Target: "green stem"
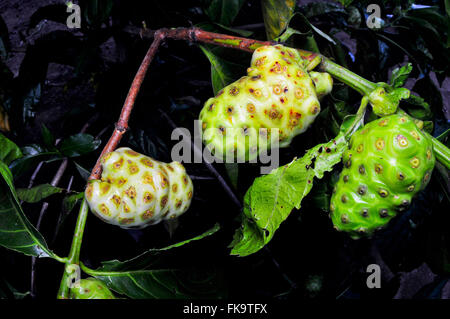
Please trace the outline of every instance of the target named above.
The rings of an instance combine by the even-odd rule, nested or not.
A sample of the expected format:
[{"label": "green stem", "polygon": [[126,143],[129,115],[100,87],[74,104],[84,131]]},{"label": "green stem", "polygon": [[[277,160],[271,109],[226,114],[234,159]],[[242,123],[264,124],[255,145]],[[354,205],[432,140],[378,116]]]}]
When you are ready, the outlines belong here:
[{"label": "green stem", "polygon": [[371,82],[343,67],[333,62],[329,59],[325,57],[322,57],[322,61],[320,65],[319,64],[319,69],[324,72],[327,72],[335,78],[357,91],[362,95],[369,95],[377,86],[375,83]]},{"label": "green stem", "polygon": [[345,131],[344,135],[347,140],[349,139],[354,131],[359,128],[360,125],[365,114],[367,106],[369,102],[369,98],[367,96],[363,96],[360,106],[356,114],[351,126]]},{"label": "green stem", "polygon": [[[377,84],[373,83],[350,71],[331,61],[327,58],[323,56],[321,64],[320,63],[319,67],[321,71],[327,72],[337,79],[354,89],[364,96],[369,95],[377,86]],[[433,144],[434,152],[437,160],[447,168],[450,169],[450,149],[448,148],[438,140],[432,136],[428,134]]]},{"label": "green stem", "polygon": [[86,199],[84,199],[81,205],[75,229],[72,243],[70,251],[66,263],[58,294],[58,299],[65,299],[69,298],[69,288],[68,284],[69,274],[68,267],[74,264],[78,266],[80,262],[79,260],[80,252],[84,230],[89,209]]},{"label": "green stem", "polygon": [[448,169],[450,169],[450,149],[448,148],[442,143],[437,139],[432,136],[428,133],[424,133],[432,140],[434,154],[437,160],[442,164]]},{"label": "green stem", "polygon": [[123,272],[111,271],[99,271],[91,269],[86,266],[81,262],[80,261],[80,266],[84,273],[85,273],[91,276],[110,276],[119,275],[123,274]]},{"label": "green stem", "polygon": [[[448,169],[450,169],[450,149],[438,140],[439,136],[437,139],[430,134],[424,131],[423,132],[431,141],[433,145],[433,151],[435,156],[438,161]],[[397,113],[404,115],[409,116],[404,110],[400,109],[398,109]]]}]

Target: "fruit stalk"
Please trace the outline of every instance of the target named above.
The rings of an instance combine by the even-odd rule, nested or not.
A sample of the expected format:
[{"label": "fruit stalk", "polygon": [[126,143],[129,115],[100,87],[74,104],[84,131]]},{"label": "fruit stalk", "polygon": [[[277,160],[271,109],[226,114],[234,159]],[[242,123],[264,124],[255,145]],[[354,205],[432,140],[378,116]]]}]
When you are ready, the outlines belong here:
[{"label": "fruit stalk", "polygon": [[437,139],[432,136],[428,133],[424,134],[431,139],[433,146],[433,151],[436,158],[436,159],[448,169],[450,169],[450,149],[447,147]]}]

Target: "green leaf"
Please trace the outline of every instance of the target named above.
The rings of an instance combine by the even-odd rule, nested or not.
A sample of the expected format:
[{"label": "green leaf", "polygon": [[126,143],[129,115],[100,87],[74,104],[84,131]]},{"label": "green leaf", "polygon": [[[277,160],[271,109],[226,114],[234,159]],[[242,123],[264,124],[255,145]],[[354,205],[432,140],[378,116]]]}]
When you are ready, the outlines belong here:
[{"label": "green leaf", "polygon": [[338,2],[339,2],[345,7],[349,6],[353,1],[354,0],[338,0]]},{"label": "green leaf", "polygon": [[301,35],[306,35],[310,34],[309,32],[303,33],[299,31],[292,28],[288,27],[279,37],[275,38],[275,41],[283,42],[283,43],[288,41],[292,36],[296,34]]},{"label": "green leaf", "polygon": [[294,11],[296,2],[292,0],[262,0],[261,3],[262,8],[265,27],[268,40],[273,40],[281,34],[285,30],[292,15]]},{"label": "green leaf", "polygon": [[4,182],[1,182],[0,195],[0,245],[12,250],[20,252],[24,254],[39,257],[50,257],[55,258],[55,255],[49,250],[45,241],[42,236],[29,221],[22,210],[13,183],[12,174],[6,165],[0,161],[0,173]]},{"label": "green leaf", "polygon": [[163,252],[176,248],[183,246],[192,242],[200,240],[204,238],[212,235],[217,232],[220,228],[220,224],[215,224],[212,228],[197,236],[162,248],[156,248],[150,249],[143,253],[131,259],[124,261],[114,260],[106,261],[102,262],[103,267],[96,269],[102,271],[120,271],[132,269],[143,269],[148,267],[149,263],[154,260],[156,256]]},{"label": "green leaf", "polygon": [[74,194],[67,196],[63,199],[63,206],[62,213],[65,214],[69,214],[74,208],[78,202],[84,198],[84,192],[79,192],[81,193]]},{"label": "green leaf", "polygon": [[334,165],[340,162],[343,153],[347,147],[347,142],[344,133],[340,133],[335,139],[327,143],[317,145],[311,149],[301,158],[279,168],[264,176],[256,178],[253,184],[247,192],[244,199],[244,209],[242,219],[242,227],[236,231],[233,241],[230,245],[232,249],[231,254],[245,256],[255,253],[269,242],[280,225],[289,215],[294,208],[300,209],[302,200],[310,191],[313,185],[314,176],[321,179],[326,171],[331,171]]},{"label": "green leaf", "polygon": [[35,167],[39,162],[44,161],[48,161],[57,159],[61,159],[61,154],[58,152],[50,152],[34,153],[30,155],[26,155],[25,151],[23,148],[22,150],[25,156],[15,160],[10,164],[10,168],[13,175],[16,179],[21,176],[32,167]]},{"label": "green leaf", "polygon": [[222,286],[220,273],[215,269],[205,269],[197,268],[188,270],[168,269],[115,272],[91,272],[84,270],[93,276],[102,281],[107,285],[109,289],[133,299],[187,299],[198,298],[202,299],[209,298],[224,298],[220,288]]},{"label": "green leaf", "polygon": [[200,46],[201,50],[202,50],[209,60],[211,64],[211,77],[214,94],[218,92],[227,85],[235,81],[236,79],[236,69],[242,70],[240,66],[237,64],[227,61],[216,55],[209,48],[204,46]]},{"label": "green leaf", "polygon": [[[96,270],[91,270],[84,267],[83,270],[87,273],[101,280],[107,284],[110,289],[134,299],[151,299],[206,298],[215,298],[220,297],[222,293],[219,290],[220,277],[216,269],[167,269],[145,270],[145,268],[149,266],[149,262],[162,252],[170,250],[204,238],[213,234],[219,230],[220,226],[217,223],[215,226],[202,234],[190,239],[162,248],[149,250],[143,254],[125,262],[114,260],[103,262],[103,266]],[[139,270],[129,270],[136,267],[142,268]]]},{"label": "green leaf", "polygon": [[228,26],[231,24],[239,12],[241,8],[245,1],[246,0],[211,0],[209,6],[205,11],[205,12],[212,21]]},{"label": "green leaf", "polygon": [[412,70],[412,63],[408,63],[400,68],[393,69],[391,77],[390,85],[395,88],[398,88],[403,86]]},{"label": "green leaf", "polygon": [[91,152],[95,150],[100,146],[101,142],[100,140],[96,139],[91,135],[87,134],[79,133],[80,134],[73,135],[68,138],[63,140],[61,144],[60,151],[63,154],[68,157],[76,157]]},{"label": "green leaf", "polygon": [[[334,45],[336,45],[336,43],[332,38],[309,22],[309,21],[301,12],[295,12],[290,18],[288,24],[289,28],[287,28],[285,34],[284,33],[278,38],[275,40],[280,40],[287,41],[292,35],[297,34],[302,35],[307,37],[305,39],[306,43],[302,47],[302,48],[311,50],[315,52],[319,52],[315,38],[314,40],[313,31]],[[299,30],[305,30],[305,32],[297,31]]]},{"label": "green leaf", "polygon": [[46,124],[42,124],[41,130],[41,134],[43,139],[43,141],[46,147],[52,150],[54,150],[55,143],[55,139],[51,132],[49,130],[45,125]]},{"label": "green leaf", "polygon": [[225,30],[230,31],[230,32],[238,34],[243,37],[250,37],[253,33],[252,31],[241,29],[229,27],[218,23],[216,23],[214,24],[221,28]]},{"label": "green leaf", "polygon": [[13,142],[0,133],[0,161],[4,161],[3,162],[8,165],[13,161],[23,156],[23,155],[19,147]]},{"label": "green leaf", "polygon": [[419,119],[426,119],[431,117],[432,115],[431,109],[429,104],[422,98],[416,95],[411,94],[409,98],[406,100],[408,104],[405,107],[405,111],[413,117]]},{"label": "green leaf", "polygon": [[239,166],[238,163],[225,163],[225,168],[228,176],[231,182],[232,186],[236,189],[237,189],[238,183],[239,170]]},{"label": "green leaf", "polygon": [[64,198],[62,204],[62,211],[60,215],[56,224],[52,243],[58,235],[61,228],[61,224],[62,226],[66,220],[66,219],[73,210],[78,203],[84,198],[84,192],[80,192],[80,193],[69,195],[65,197]]},{"label": "green leaf", "polygon": [[49,184],[42,184],[37,186],[36,186],[29,189],[25,188],[19,188],[16,190],[19,199],[28,203],[35,203],[54,194],[60,193],[64,191],[64,188],[55,187]]},{"label": "green leaf", "polygon": [[86,169],[76,162],[74,162],[75,165],[77,170],[82,178],[86,181],[87,181],[91,173],[91,172]]}]

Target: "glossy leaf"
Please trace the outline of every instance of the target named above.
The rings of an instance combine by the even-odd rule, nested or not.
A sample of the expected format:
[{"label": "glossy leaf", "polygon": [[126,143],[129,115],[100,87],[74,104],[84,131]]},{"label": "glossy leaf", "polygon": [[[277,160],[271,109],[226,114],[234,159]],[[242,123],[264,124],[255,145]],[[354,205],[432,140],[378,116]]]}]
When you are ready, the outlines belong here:
[{"label": "glossy leaf", "polygon": [[3,162],[8,165],[13,161],[23,156],[23,155],[19,147],[13,142],[0,133],[0,161],[4,161]]},{"label": "glossy leaf", "polygon": [[12,172],[15,179],[19,178],[21,176],[31,168],[35,167],[42,161],[46,161],[53,160],[62,158],[60,152],[48,152],[44,151],[41,153],[36,153],[29,155],[24,154],[24,156],[12,162],[10,165],[11,172]]},{"label": "glossy leaf", "polygon": [[[206,298],[218,297],[222,294],[217,283],[220,281],[220,277],[216,270],[206,269],[166,269],[146,270],[150,261],[154,259],[158,254],[187,244],[204,238],[213,234],[218,231],[220,227],[217,223],[213,228],[198,236],[160,249],[152,249],[139,256],[124,262],[113,260],[101,263],[104,266],[96,270],[83,269],[89,274],[101,280],[107,284],[110,289],[134,299],[151,299]],[[137,267],[141,270],[129,270]]]},{"label": "glossy leaf", "polygon": [[19,199],[25,202],[30,203],[35,203],[40,201],[43,199],[55,194],[63,192],[64,190],[63,188],[55,187],[49,184],[43,184],[36,186],[29,189],[25,188],[18,188],[16,191]]},{"label": "glossy leaf", "polygon": [[334,165],[340,162],[343,153],[347,147],[346,139],[341,132],[335,139],[327,143],[320,144],[311,149],[301,158],[279,168],[264,176],[256,178],[254,182],[246,194],[244,200],[244,209],[242,219],[242,227],[237,230],[231,246],[233,255],[246,256],[254,253],[261,249],[270,241],[281,224],[289,215],[294,208],[300,209],[302,199],[310,192],[315,177],[320,179],[326,171],[331,171]]},{"label": "glossy leaf", "polygon": [[261,2],[262,8],[265,27],[268,40],[272,40],[279,36],[286,28],[291,17],[294,11],[296,2],[292,0],[262,0]]},{"label": "glossy leaf", "polygon": [[390,85],[395,88],[399,88],[403,86],[412,70],[412,65],[413,64],[409,63],[399,68],[394,69],[391,76]]},{"label": "glossy leaf", "polygon": [[221,28],[225,30],[239,35],[243,37],[251,37],[253,33],[252,31],[241,29],[229,27],[221,24],[216,23],[214,24]]},{"label": "glossy leaf", "polygon": [[67,218],[74,209],[77,204],[83,200],[84,196],[84,192],[80,192],[80,193],[69,195],[65,197],[64,197],[62,205],[62,210],[60,215],[59,216],[56,224],[53,238],[51,242],[54,242],[59,233],[61,229],[62,224],[63,225]]},{"label": "glossy leaf", "polygon": [[77,170],[82,178],[86,181],[87,181],[91,173],[86,169],[76,162],[74,162],[75,165]]},{"label": "glossy leaf", "polygon": [[212,21],[228,26],[232,23],[235,17],[236,17],[245,1],[246,0],[211,0],[209,5],[205,12]]},{"label": "glossy leaf", "polygon": [[160,269],[156,270],[127,271],[123,272],[92,272],[91,274],[102,281],[112,290],[133,299],[167,299],[218,298],[223,297],[223,293],[219,284],[221,277],[217,270],[191,269],[187,270],[167,269]]},{"label": "glossy leaf", "polygon": [[101,142],[100,140],[94,138],[92,135],[79,133],[81,134],[73,135],[68,138],[63,140],[61,144],[60,151],[63,154],[68,157],[76,157],[91,152],[95,150],[100,146]]},{"label": "glossy leaf", "polygon": [[197,241],[212,235],[217,232],[220,228],[220,224],[215,224],[212,228],[197,236],[168,246],[163,248],[156,248],[150,249],[142,254],[135,257],[131,259],[125,261],[113,260],[102,262],[103,267],[96,270],[107,271],[120,271],[132,269],[145,269],[154,258],[162,252],[166,251],[183,246],[192,242]]},{"label": "glossy leaf", "polygon": [[29,221],[22,210],[13,183],[13,178],[11,173],[7,166],[2,162],[0,162],[0,172],[2,179],[0,193],[0,245],[6,248],[20,252],[24,254],[39,257],[54,257],[53,253],[49,250],[45,241],[42,236]]},{"label": "glossy leaf", "polygon": [[233,63],[225,60],[217,55],[214,54],[209,48],[204,46],[200,46],[200,47],[209,60],[211,64],[211,78],[214,94],[221,90],[222,88],[236,80],[236,70],[241,69],[239,65]]},{"label": "glossy leaf", "polygon": [[53,150],[55,145],[55,139],[54,137],[47,127],[43,124],[41,128],[41,133],[43,141],[46,147]]}]

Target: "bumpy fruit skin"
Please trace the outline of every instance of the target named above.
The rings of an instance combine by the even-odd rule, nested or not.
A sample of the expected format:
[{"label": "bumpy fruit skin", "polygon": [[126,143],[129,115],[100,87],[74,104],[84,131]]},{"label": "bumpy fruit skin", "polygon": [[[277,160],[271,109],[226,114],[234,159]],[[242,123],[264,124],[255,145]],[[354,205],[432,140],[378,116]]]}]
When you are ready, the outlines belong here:
[{"label": "bumpy fruit skin", "polygon": [[315,86],[316,96],[320,99],[324,96],[328,94],[332,91],[333,84],[333,80],[330,74],[325,72],[318,72],[312,71],[308,73],[311,77]]},{"label": "bumpy fruit skin", "polygon": [[178,161],[167,164],[138,153],[129,148],[123,147],[105,155],[101,161],[103,170],[101,180],[90,181],[85,191],[85,196],[92,212],[105,222],[125,228],[143,228],[149,225],[156,224],[166,219],[178,217],[186,211],[190,205],[193,194],[193,185],[183,166]]},{"label": "bumpy fruit skin", "polygon": [[[320,112],[320,105],[312,79],[304,67],[304,62],[296,50],[280,45],[261,47],[255,50],[252,57],[251,66],[247,71],[248,75],[227,86],[218,93],[216,97],[208,99],[200,114],[203,142],[217,158],[236,158],[244,160],[251,160],[257,157],[262,150],[266,150],[279,141],[279,147],[287,147],[293,138],[307,129]],[[273,128],[279,129],[278,137]]]},{"label": "bumpy fruit skin", "polygon": [[114,295],[105,284],[101,281],[97,279],[93,278],[89,278],[85,279],[80,279],[79,284],[70,290],[71,299],[116,299]]},{"label": "bumpy fruit skin", "polygon": [[430,179],[435,162],[431,141],[418,129],[413,120],[408,117],[395,114],[369,123],[352,135],[349,148],[343,155],[344,168],[336,185],[332,195],[330,208],[332,221],[336,230],[348,232],[354,239],[372,235],[374,231],[385,226],[397,213],[405,210],[409,206],[414,195],[426,187]]}]

